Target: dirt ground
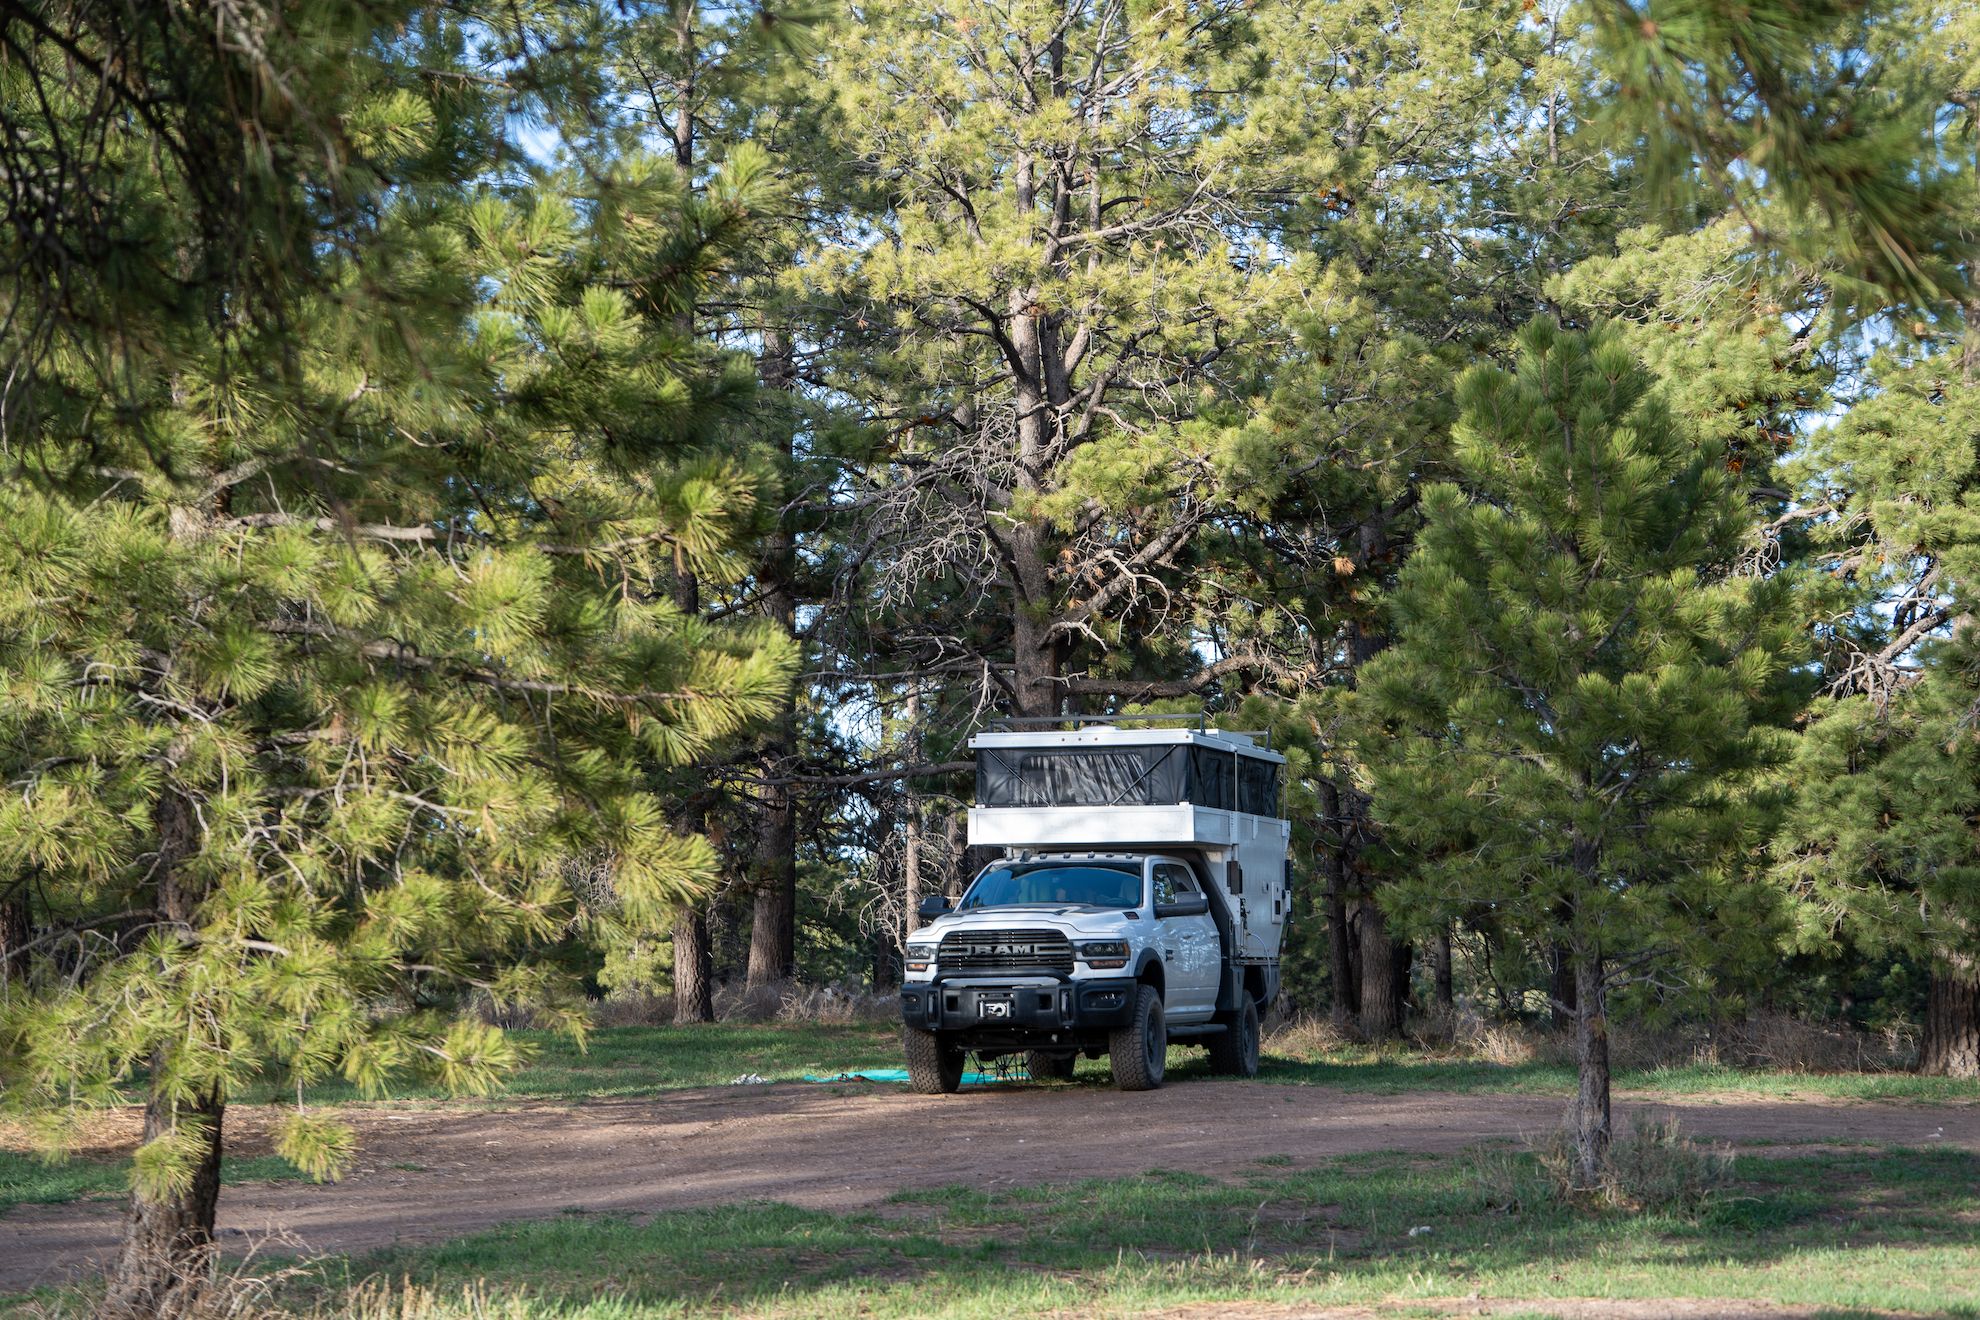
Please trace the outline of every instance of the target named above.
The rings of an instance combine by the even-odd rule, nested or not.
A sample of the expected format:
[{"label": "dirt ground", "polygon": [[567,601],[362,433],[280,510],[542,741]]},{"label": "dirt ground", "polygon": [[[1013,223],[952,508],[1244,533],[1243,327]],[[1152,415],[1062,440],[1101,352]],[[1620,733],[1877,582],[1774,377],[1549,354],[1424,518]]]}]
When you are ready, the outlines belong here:
[{"label": "dirt ground", "polygon": [[[473,1111],[357,1109],[361,1148],[356,1168],[338,1185],[246,1184],[224,1188],[218,1217],[231,1246],[278,1240],[284,1252],[343,1252],[451,1238],[502,1222],[581,1210],[635,1214],[762,1198],[833,1210],[871,1205],[904,1188],[966,1184],[981,1188],[1141,1173],[1154,1167],[1229,1174],[1268,1156],[1288,1156],[1301,1167],[1343,1154],[1395,1150],[1448,1153],[1483,1140],[1538,1136],[1556,1126],[1562,1105],[1552,1098],[1431,1093],[1380,1095],[1258,1083],[1200,1081],[1135,1095],[1091,1088],[1010,1087],[928,1099],[877,1086],[788,1084],[687,1091],[650,1099]],[[1980,1148],[1980,1106],[1882,1105],[1713,1097],[1681,1102],[1618,1105],[1619,1120],[1640,1109],[1677,1117],[1697,1137],[1790,1150],[1840,1142]],[[111,1202],[17,1207],[0,1216],[0,1294],[63,1281],[104,1262],[120,1231],[120,1207]],[[230,1148],[239,1155],[264,1152],[272,1112],[237,1107],[228,1114]],[[91,1133],[95,1154],[130,1147],[135,1119]]]}]

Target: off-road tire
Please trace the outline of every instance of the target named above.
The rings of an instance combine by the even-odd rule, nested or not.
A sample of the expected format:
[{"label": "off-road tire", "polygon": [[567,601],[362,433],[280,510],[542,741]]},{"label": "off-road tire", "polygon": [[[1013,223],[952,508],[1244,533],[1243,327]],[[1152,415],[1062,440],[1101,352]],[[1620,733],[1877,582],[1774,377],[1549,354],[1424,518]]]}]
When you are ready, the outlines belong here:
[{"label": "off-road tire", "polygon": [[1110,1067],[1117,1088],[1124,1091],[1142,1091],[1160,1088],[1164,1079],[1167,1042],[1165,1015],[1161,996],[1154,986],[1143,984],[1138,987],[1129,1023],[1109,1034]]},{"label": "off-road tire", "polygon": [[1207,1039],[1210,1069],[1216,1074],[1246,1078],[1254,1077],[1258,1071],[1260,1051],[1260,1023],[1255,1001],[1247,994],[1242,997],[1241,1007],[1226,1019],[1226,1030]]},{"label": "off-road tire", "polygon": [[959,1090],[964,1072],[965,1051],[945,1043],[936,1033],[910,1027],[904,1029],[904,1048],[912,1092],[925,1095],[952,1094]]},{"label": "off-road tire", "polygon": [[1027,1052],[1025,1061],[1028,1075],[1034,1082],[1055,1081],[1069,1081],[1073,1079],[1076,1063],[1076,1055],[1057,1056],[1041,1051],[1033,1050]]}]

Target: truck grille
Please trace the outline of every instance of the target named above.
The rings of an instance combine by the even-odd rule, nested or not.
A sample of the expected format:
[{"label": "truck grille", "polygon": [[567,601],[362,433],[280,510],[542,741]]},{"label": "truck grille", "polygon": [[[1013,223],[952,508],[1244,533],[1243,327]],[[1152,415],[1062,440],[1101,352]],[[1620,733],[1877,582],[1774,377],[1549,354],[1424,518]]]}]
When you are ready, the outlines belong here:
[{"label": "truck grille", "polygon": [[1074,966],[1073,950],[1067,937],[1060,932],[1049,930],[976,930],[950,933],[940,942],[937,965],[943,970],[1035,970],[1071,972]]}]

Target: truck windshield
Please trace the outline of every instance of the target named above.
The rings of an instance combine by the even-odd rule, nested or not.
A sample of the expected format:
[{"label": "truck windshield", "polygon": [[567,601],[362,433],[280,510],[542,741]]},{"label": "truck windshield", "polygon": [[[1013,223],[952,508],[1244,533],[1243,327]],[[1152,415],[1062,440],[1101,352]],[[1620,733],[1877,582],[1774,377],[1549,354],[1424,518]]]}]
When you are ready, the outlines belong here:
[{"label": "truck windshield", "polygon": [[1048,864],[1026,867],[998,866],[984,872],[969,889],[960,906],[962,910],[1032,904],[1066,904],[1125,909],[1139,906],[1142,895],[1141,870],[1135,865],[1078,864]]}]

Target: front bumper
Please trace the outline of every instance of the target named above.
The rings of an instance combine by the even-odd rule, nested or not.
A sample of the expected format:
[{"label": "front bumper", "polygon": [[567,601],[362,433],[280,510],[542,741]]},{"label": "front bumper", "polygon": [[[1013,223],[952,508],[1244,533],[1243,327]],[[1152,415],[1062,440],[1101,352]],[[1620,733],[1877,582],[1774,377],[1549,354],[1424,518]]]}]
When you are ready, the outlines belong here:
[{"label": "front bumper", "polygon": [[1102,1032],[1125,1025],[1131,1017],[1137,984],[1132,978],[1056,979],[1016,977],[962,977],[905,985],[900,993],[904,1025],[925,1030],[966,1032],[972,1036],[1032,1036],[1042,1032]]}]

